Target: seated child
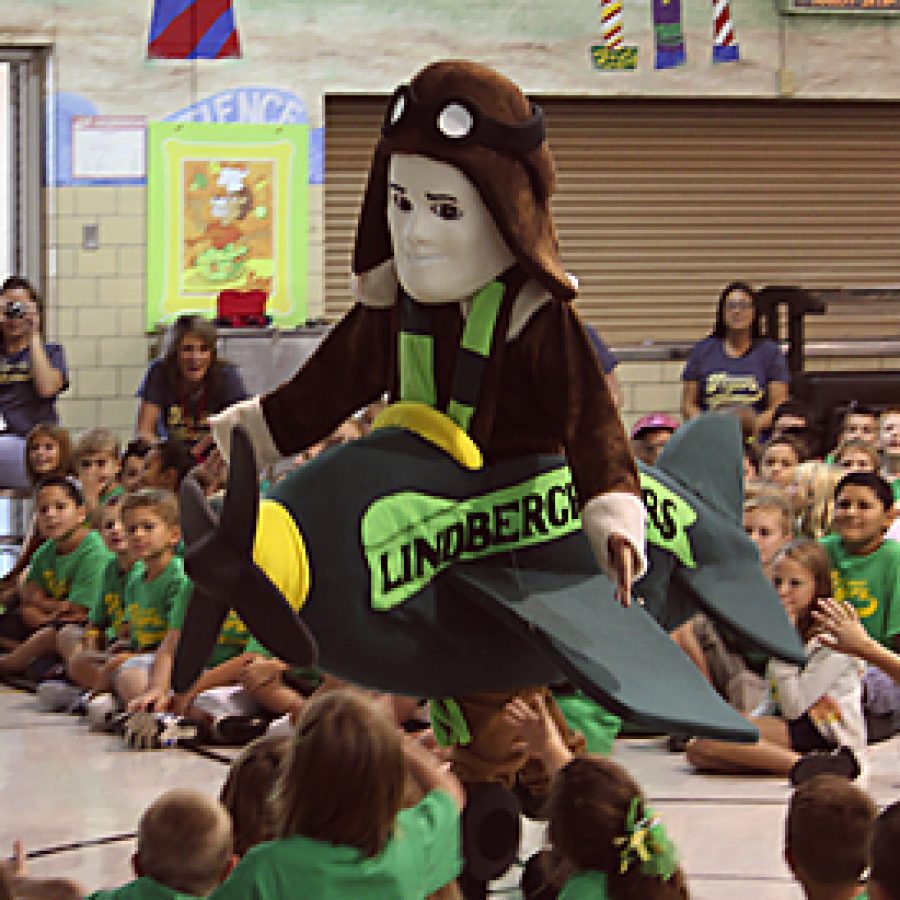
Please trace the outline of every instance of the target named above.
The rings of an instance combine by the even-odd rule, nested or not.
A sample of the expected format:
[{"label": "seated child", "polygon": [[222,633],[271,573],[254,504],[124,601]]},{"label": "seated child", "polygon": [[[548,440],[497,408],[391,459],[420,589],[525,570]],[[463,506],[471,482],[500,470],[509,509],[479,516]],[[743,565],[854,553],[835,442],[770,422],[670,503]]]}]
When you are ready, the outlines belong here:
[{"label": "seated child", "polygon": [[[670,633],[673,639],[689,657],[721,696],[742,713],[751,713],[766,696],[767,688],[762,675],[766,660],[758,654],[748,654],[736,649],[731,634],[720,630],[706,614],[699,613]],[[744,529],[757,546],[764,572],[771,577],[771,564],[774,554],[792,538],[792,507],[786,495],[773,491],[770,485],[766,490],[744,503]],[[680,742],[674,741],[672,749],[680,749]]]},{"label": "seated child", "polygon": [[282,736],[265,736],[254,741],[245,747],[232,763],[218,798],[231,816],[234,836],[234,852],[240,859],[251,847],[275,837],[275,812],[272,795],[283,767],[288,759],[293,745],[292,737]]},{"label": "seated child", "polygon": [[[893,653],[900,649],[900,544],[884,539],[893,499],[890,487],[879,475],[869,472],[852,472],[843,477],[837,488],[833,532],[821,540],[830,557],[833,599],[839,602],[848,601],[856,610],[869,636]],[[868,665],[864,681],[865,709],[870,716],[893,716],[900,708],[900,692],[894,680],[874,665]]]},{"label": "seated child", "polygon": [[144,460],[145,466],[141,484],[145,488],[155,488],[177,493],[182,481],[196,464],[195,460],[186,444],[176,439],[168,439],[153,445]]},{"label": "seated child", "polygon": [[[870,442],[877,442],[879,437],[879,414],[877,410],[857,403],[853,401],[846,409],[842,417],[839,431],[835,443],[836,448],[848,439],[860,439]],[[826,457],[826,462],[834,462],[834,457],[833,453]]]},{"label": "seated child", "polygon": [[[768,662],[767,673],[772,695],[769,714],[752,717],[760,732],[759,741],[750,745],[707,739],[693,739],[686,745],[687,760],[700,770],[735,773],[766,773],[789,776],[796,784],[814,771],[831,771],[852,778],[859,774],[858,756],[866,746],[866,734],[861,702],[862,666],[853,658],[836,652],[816,638],[812,611],[818,600],[829,597],[831,588],[828,558],[819,543],[808,539],[799,539],[778,552],[773,563],[773,582],[788,615],[805,642],[808,661],[803,669],[773,658]],[[813,757],[801,756],[812,751],[830,751]]]},{"label": "seated child", "polygon": [[812,411],[808,406],[801,401],[791,398],[779,404],[774,411],[771,429],[771,437],[777,437],[786,432],[789,433],[794,430],[810,429],[814,423]]},{"label": "seated child", "polygon": [[143,486],[143,479],[145,467],[145,460],[153,445],[147,439],[138,437],[131,440],[124,449],[120,458],[120,482],[126,493],[133,492]]},{"label": "seated child", "polygon": [[867,890],[868,900],[900,900],[900,802],[895,802],[883,810],[874,823],[871,856],[871,866]]},{"label": "seated child", "polygon": [[130,652],[115,657],[98,674],[93,690],[95,695],[88,706],[89,721],[96,727],[103,727],[122,704],[132,711],[143,709],[164,709],[169,700],[171,671],[180,627],[192,589],[191,583],[184,571],[182,559],[173,553],[180,538],[179,516],[177,499],[170,491],[149,489],[129,494],[122,503],[122,517],[134,561],[124,585],[124,600],[129,631]]},{"label": "seated child", "polygon": [[160,900],[208,896],[233,868],[235,860],[232,848],[232,828],[228,813],[219,802],[199,792],[181,789],[169,791],[156,800],[144,813],[138,825],[137,849],[131,861],[137,879],[117,889],[96,891],[88,896],[88,900],[140,900],[145,897]]},{"label": "seated child", "polygon": [[[100,593],[88,616],[88,626],[82,643],[67,661],[66,670],[68,676],[82,691],[94,690],[98,674],[116,654],[130,649],[125,615],[124,586],[133,558],[126,536],[121,513],[121,504],[109,503],[95,510],[94,517],[100,534],[111,556],[103,570]],[[44,708],[51,706],[49,698]],[[62,691],[59,696],[62,703]]]},{"label": "seated child", "polygon": [[99,535],[91,529],[85,519],[85,502],[79,484],[73,477],[54,475],[41,480],[36,493],[36,512],[40,529],[48,538],[34,555],[28,576],[21,592],[21,605],[16,611],[24,642],[0,661],[0,674],[18,674],[40,657],[58,652],[59,631],[66,624],[83,624],[100,591],[100,577],[109,555]]},{"label": "seated child", "polygon": [[[27,436],[25,446],[25,467],[30,482],[34,487],[46,476],[71,474],[71,442],[67,429],[50,423],[43,423],[34,426]],[[0,603],[7,603],[17,596],[22,576],[29,566],[32,556],[45,539],[38,531],[36,525],[36,515],[32,513],[22,548],[13,567],[0,581]]]},{"label": "seated child", "polygon": [[558,861],[553,872],[546,873],[549,884],[565,880],[559,898],[565,900],[624,900],[638,897],[642,900],[685,900],[689,897],[683,872],[678,865],[675,848],[640,789],[625,769],[612,761],[594,756],[574,757],[561,738],[541,697],[537,696],[532,706],[517,697],[506,706],[505,718],[519,733],[523,747],[542,760],[552,779],[547,809],[549,838]]},{"label": "seated child", "polygon": [[[304,894],[322,900],[357,897],[421,898],[447,884],[459,874],[461,864],[459,814],[464,797],[457,778],[440,768],[436,759],[410,738],[402,735],[378,707],[353,690],[339,689],[318,694],[303,709],[291,753],[275,791],[275,840],[257,845],[248,851],[225,883],[212,895],[219,900],[264,896],[270,900],[295,898],[300,884]],[[419,784],[425,796],[413,808],[401,809],[407,775]]]},{"label": "seated child", "polygon": [[783,435],[768,442],[763,449],[760,464],[760,476],[763,481],[787,489],[794,484],[794,473],[797,466],[806,459],[806,449],[794,438]]},{"label": "seated child", "polygon": [[73,460],[76,473],[82,484],[88,512],[123,494],[124,490],[118,481],[120,445],[118,440],[112,432],[104,428],[94,428],[84,433],[77,441],[73,453]]},{"label": "seated child", "polygon": [[874,801],[862,790],[846,780],[833,775],[823,774],[811,779],[797,788],[790,800],[786,819],[784,856],[790,870],[803,889],[806,900],[848,900],[858,895],[862,879],[867,868],[873,828],[877,811]]},{"label": "seated child", "polygon": [[877,445],[871,442],[856,438],[851,438],[841,443],[834,452],[834,464],[846,471],[879,471],[881,460]]},{"label": "seated child", "polygon": [[818,539],[830,531],[834,510],[835,488],[846,471],[837,465],[816,461],[806,461],[797,466],[795,471],[794,502],[798,535]]},{"label": "seated child", "polygon": [[883,413],[880,420],[879,444],[882,456],[882,474],[892,487],[895,505],[900,505],[900,408],[890,408]]}]

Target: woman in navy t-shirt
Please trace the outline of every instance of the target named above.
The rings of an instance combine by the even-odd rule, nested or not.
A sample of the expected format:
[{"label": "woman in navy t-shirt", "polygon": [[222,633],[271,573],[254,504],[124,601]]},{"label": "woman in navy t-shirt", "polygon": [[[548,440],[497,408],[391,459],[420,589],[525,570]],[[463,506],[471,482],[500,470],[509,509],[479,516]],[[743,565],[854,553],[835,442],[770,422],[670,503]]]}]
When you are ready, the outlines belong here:
[{"label": "woman in navy t-shirt", "polygon": [[169,337],[167,350],[162,357],[152,361],[137,392],[142,401],[137,414],[136,435],[152,441],[159,437],[184,441],[198,457],[212,446],[208,421],[209,415],[217,413],[248,396],[238,368],[234,365],[217,358],[216,340],[217,336],[214,324],[201,316],[183,314],[175,322]]},{"label": "woman in navy t-shirt", "polygon": [[32,428],[39,423],[58,423],[55,403],[57,395],[69,385],[63,349],[58,343],[43,343],[40,324],[40,299],[35,288],[24,277],[10,276],[0,288],[0,338],[2,345],[0,356],[0,482],[0,488],[26,488],[31,485],[25,466],[25,439]]},{"label": "woman in navy t-shirt", "polygon": [[715,327],[713,333],[692,347],[682,375],[683,386],[682,413],[686,420],[706,410],[740,407],[752,409],[756,417],[756,432],[761,433],[770,429],[775,408],[787,398],[789,377],[786,361],[777,344],[760,336],[760,317],[753,290],[745,282],[732,282],[722,292],[719,299]]}]

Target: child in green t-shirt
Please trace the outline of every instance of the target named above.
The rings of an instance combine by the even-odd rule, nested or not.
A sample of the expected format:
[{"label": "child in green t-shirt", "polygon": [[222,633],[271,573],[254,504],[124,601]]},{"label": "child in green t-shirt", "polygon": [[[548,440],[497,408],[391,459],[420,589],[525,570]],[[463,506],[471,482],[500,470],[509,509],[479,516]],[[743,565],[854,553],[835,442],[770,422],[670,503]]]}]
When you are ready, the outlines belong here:
[{"label": "child in green t-shirt", "polygon": [[94,690],[97,684],[97,676],[116,654],[130,649],[125,618],[124,589],[126,578],[134,560],[127,541],[121,515],[121,503],[110,503],[97,508],[92,517],[110,555],[101,575],[100,591],[88,617],[88,626],[84,636],[83,646],[68,660],[67,673],[70,679],[85,690]]},{"label": "child in green t-shirt", "polygon": [[[538,695],[531,704],[517,697],[507,705],[504,716],[508,724],[518,731],[521,742],[528,753],[541,760],[552,779],[547,805],[548,837],[561,864],[551,869],[571,873],[558,894],[560,900],[615,900],[619,897],[640,897],[649,900],[678,900],[687,896],[684,876],[677,859],[675,849],[658,817],[648,806],[641,789],[625,769],[610,760],[595,756],[574,757],[563,741],[542,698]],[[552,881],[554,872],[548,867],[543,874]]]},{"label": "child in green t-shirt", "polygon": [[[833,597],[837,604],[850,603],[869,636],[894,656],[900,648],[900,543],[883,539],[893,501],[891,488],[883,478],[873,472],[851,472],[843,477],[837,487],[832,533],[821,539],[831,560]],[[871,715],[893,715],[900,710],[900,686],[878,666],[870,664],[865,673],[864,694],[866,711]]]},{"label": "child in green t-shirt", "polygon": [[0,674],[20,673],[37,658],[55,654],[68,658],[77,648],[83,633],[82,626],[100,592],[100,574],[109,557],[100,537],[85,521],[85,502],[78,482],[70,476],[53,475],[41,480],[36,493],[36,513],[41,531],[48,538],[34,554],[27,579],[22,589],[21,620],[34,633],[0,661]]},{"label": "child in green t-shirt", "polygon": [[89,895],[87,900],[164,900],[208,896],[234,867],[232,828],[228,814],[220,802],[196,791],[174,790],[164,794],[145,811],[138,825],[137,850],[132,861],[137,879],[117,889],[99,891]]},{"label": "child in green t-shirt", "polygon": [[[219,801],[197,791],[180,789],[166,792],[149,806],[139,821],[136,851],[131,860],[136,879],[118,888],[92,892],[87,900],[186,900],[208,896],[227,876],[234,866],[232,825],[227,811]],[[15,897],[56,898],[83,897],[84,893],[74,882],[31,878],[21,873],[16,873],[11,886]]]},{"label": "child in green t-shirt", "polygon": [[135,560],[128,574],[123,591],[125,612],[129,632],[130,652],[113,658],[97,676],[93,697],[88,707],[88,718],[92,725],[102,727],[118,709],[118,700],[131,711],[164,708],[169,698],[169,685],[175,649],[192,586],[174,550],[180,539],[178,500],[170,491],[147,488],[128,495],[122,503],[122,517],[131,554]]},{"label": "child in green t-shirt", "polygon": [[[275,839],[251,848],[212,896],[218,900],[266,896],[267,900],[288,900],[300,895],[329,900],[364,897],[368,900],[419,900],[454,880],[461,868],[459,814],[464,797],[458,780],[412,738],[403,736],[377,705],[357,691],[340,688],[313,696],[302,712],[293,746],[274,796]],[[408,776],[424,797],[412,808],[401,809]]]}]

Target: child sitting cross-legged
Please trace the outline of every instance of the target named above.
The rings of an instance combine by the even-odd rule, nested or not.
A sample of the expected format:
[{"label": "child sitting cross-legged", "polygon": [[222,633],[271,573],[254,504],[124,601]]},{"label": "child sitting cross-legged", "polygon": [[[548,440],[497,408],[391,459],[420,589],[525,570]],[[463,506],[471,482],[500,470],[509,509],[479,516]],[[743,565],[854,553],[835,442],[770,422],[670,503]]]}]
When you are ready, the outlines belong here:
[{"label": "child sitting cross-legged", "polygon": [[809,539],[797,539],[776,554],[773,563],[773,582],[786,611],[805,643],[809,663],[802,669],[773,658],[766,669],[772,695],[767,715],[755,715],[752,720],[760,730],[760,741],[748,745],[708,739],[694,739],[687,744],[687,759],[699,770],[738,773],[767,773],[789,776],[795,784],[820,771],[831,771],[854,779],[859,773],[858,755],[865,749],[866,737],[861,705],[862,667],[858,660],[835,651],[817,638],[812,611],[818,601],[831,595],[829,562],[820,544]]},{"label": "child sitting cross-legged", "polygon": [[[78,481],[70,476],[53,475],[41,480],[36,493],[36,513],[40,530],[48,538],[34,555],[28,576],[22,588],[22,601],[18,611],[24,641],[5,657],[0,658],[0,674],[7,675],[21,673],[37,660],[59,654],[69,656],[80,638],[83,624],[100,591],[100,573],[108,558],[102,539],[87,523],[84,500]],[[65,625],[78,625],[79,629],[65,629]]]},{"label": "child sitting cross-legged", "polygon": [[[133,559],[126,536],[121,514],[121,503],[108,503],[94,511],[92,517],[110,555],[102,573],[100,593],[88,616],[87,628],[76,650],[66,661],[66,674],[79,691],[92,691],[101,670],[118,654],[130,650],[125,619],[124,587]],[[46,682],[39,687],[38,695],[45,709],[79,709],[70,693],[54,682]]]},{"label": "child sitting cross-legged", "polygon": [[192,585],[184,571],[182,560],[173,552],[180,539],[178,504],[174,494],[165,490],[145,489],[128,495],[122,504],[122,517],[131,553],[135,560],[124,585],[124,601],[129,634],[130,652],[113,657],[97,674],[93,688],[94,697],[88,705],[88,719],[94,727],[104,727],[124,705],[132,711],[144,709],[164,709],[170,695],[169,686],[175,649]]},{"label": "child sitting cross-legged", "polygon": [[[367,697],[347,688],[317,693],[303,708],[290,754],[275,792],[275,839],[251,848],[213,896],[219,900],[254,897],[283,900],[303,895],[322,900],[343,900],[354,897],[420,900],[455,879],[461,868],[459,815],[464,795],[458,781],[412,738],[405,737]],[[419,785],[425,797],[412,808],[401,809],[407,776]]]},{"label": "child sitting cross-legged", "polygon": [[522,749],[541,759],[552,778],[547,806],[548,836],[553,849],[535,866],[528,866],[523,881],[526,896],[557,897],[564,900],[684,900],[689,897],[684,875],[679,865],[675,849],[658,817],[649,807],[641,789],[625,769],[610,760],[590,755],[574,757],[563,741],[540,695],[530,704],[517,697],[508,704],[503,717],[519,732]]}]

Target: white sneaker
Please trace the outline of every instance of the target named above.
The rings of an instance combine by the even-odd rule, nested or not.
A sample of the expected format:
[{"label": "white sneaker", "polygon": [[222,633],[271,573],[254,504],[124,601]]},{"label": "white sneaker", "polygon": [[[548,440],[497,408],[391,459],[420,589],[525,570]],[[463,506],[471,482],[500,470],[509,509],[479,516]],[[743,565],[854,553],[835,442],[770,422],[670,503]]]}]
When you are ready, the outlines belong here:
[{"label": "white sneaker", "polygon": [[116,718],[122,710],[122,706],[114,695],[110,693],[103,693],[90,700],[87,705],[87,716],[89,727],[96,731],[107,731],[111,729]]},{"label": "white sneaker", "polygon": [[82,692],[79,687],[66,681],[56,680],[49,680],[40,683],[37,688],[37,699],[39,709],[46,712],[66,712],[80,697]]}]

